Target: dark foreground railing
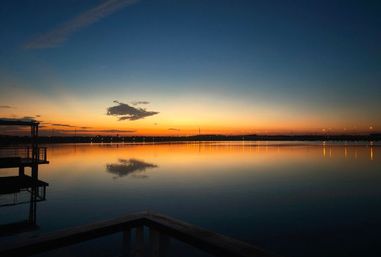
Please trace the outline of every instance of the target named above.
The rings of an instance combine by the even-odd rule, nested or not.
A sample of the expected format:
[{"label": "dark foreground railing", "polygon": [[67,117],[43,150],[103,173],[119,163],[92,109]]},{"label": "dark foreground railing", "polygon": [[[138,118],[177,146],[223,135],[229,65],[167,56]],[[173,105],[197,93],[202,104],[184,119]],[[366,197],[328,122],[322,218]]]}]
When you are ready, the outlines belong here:
[{"label": "dark foreground railing", "polygon": [[[119,232],[123,232],[123,256],[145,256],[149,250],[149,256],[164,256],[169,243],[169,236],[173,237],[200,249],[217,256],[248,257],[267,257],[274,256],[262,250],[247,243],[224,236],[198,227],[160,214],[149,212],[139,212],[141,213],[130,214],[123,217],[111,220],[59,231],[36,238],[9,244],[0,249],[0,256],[4,257],[9,256],[27,256],[67,246],[103,236]],[[145,250],[144,235],[144,227],[149,228],[149,248]],[[134,245],[131,244],[131,234],[134,228],[136,241]]]},{"label": "dark foreground railing", "polygon": [[0,159],[6,160],[4,159],[8,158],[9,159],[14,158],[18,158],[21,160],[28,161],[47,162],[47,148],[45,147],[33,147],[27,146],[23,147],[21,146],[19,147],[0,147]]}]

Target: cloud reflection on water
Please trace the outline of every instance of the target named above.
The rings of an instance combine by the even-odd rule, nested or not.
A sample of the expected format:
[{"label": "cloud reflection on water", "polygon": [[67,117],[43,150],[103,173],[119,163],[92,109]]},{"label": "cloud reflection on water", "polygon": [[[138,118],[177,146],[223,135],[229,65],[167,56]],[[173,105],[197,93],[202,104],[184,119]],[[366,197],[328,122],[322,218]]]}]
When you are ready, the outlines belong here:
[{"label": "cloud reflection on water", "polygon": [[155,168],[159,167],[158,166],[158,165],[152,163],[148,163],[143,161],[131,158],[132,159],[119,159],[118,162],[120,163],[115,163],[107,164],[106,167],[107,172],[117,175],[118,176],[113,178],[122,177],[132,174],[134,178],[147,178],[148,176],[140,173],[144,173],[146,169]]}]

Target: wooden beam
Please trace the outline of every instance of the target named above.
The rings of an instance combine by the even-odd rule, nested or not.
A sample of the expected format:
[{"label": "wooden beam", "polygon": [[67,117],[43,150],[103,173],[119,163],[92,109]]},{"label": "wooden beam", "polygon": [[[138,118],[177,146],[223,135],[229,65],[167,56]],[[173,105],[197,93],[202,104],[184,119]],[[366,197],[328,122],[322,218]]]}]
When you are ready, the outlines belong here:
[{"label": "wooden beam", "polygon": [[47,251],[82,242],[88,240],[122,231],[129,228],[137,226],[142,224],[145,213],[143,212],[128,215],[123,217],[111,220],[73,228],[51,233],[35,238],[24,241],[19,241],[12,244],[10,243],[4,246],[0,251],[0,257],[23,256],[28,256]]},{"label": "wooden beam", "polygon": [[250,244],[201,228],[172,218],[170,217],[155,213],[148,213],[146,217],[147,221],[146,225],[157,229],[162,233],[166,233],[171,236],[196,247],[218,256],[241,257],[267,257],[276,256],[265,251]]},{"label": "wooden beam", "polygon": [[28,126],[37,125],[38,127],[39,122],[33,121],[29,121],[13,120],[0,120],[0,125],[5,125],[7,126],[11,125],[24,126]]},{"label": "wooden beam", "polygon": [[[13,256],[27,256],[62,247],[118,232],[127,231],[132,228],[137,228],[136,235],[140,241],[144,238],[143,233],[143,227],[144,225],[159,232],[160,237],[168,235],[213,254],[214,255],[224,257],[274,257],[275,255],[270,254],[250,244],[218,234],[178,220],[159,214],[146,211],[128,215],[120,218],[64,230],[45,235],[34,239],[7,244],[4,248],[0,249],[0,256],[4,257]],[[163,244],[168,244],[157,239],[157,234],[152,236],[154,247],[153,256],[157,255],[161,256],[161,250],[167,248]],[[127,248],[129,248],[129,237],[125,232],[125,239]],[[160,245],[158,250],[157,243]]]}]

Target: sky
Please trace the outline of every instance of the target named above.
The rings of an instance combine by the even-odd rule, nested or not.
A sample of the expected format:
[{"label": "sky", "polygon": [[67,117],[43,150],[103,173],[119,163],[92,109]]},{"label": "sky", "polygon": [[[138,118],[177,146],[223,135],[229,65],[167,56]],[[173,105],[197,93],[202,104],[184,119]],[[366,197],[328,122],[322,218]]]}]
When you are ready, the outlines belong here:
[{"label": "sky", "polygon": [[315,1],[193,0],[38,0],[2,0],[0,9],[0,117],[11,119],[34,119],[41,122],[41,131],[47,135],[87,134],[160,135],[187,135],[216,133],[226,134],[368,133],[381,131],[381,1],[323,0]]}]

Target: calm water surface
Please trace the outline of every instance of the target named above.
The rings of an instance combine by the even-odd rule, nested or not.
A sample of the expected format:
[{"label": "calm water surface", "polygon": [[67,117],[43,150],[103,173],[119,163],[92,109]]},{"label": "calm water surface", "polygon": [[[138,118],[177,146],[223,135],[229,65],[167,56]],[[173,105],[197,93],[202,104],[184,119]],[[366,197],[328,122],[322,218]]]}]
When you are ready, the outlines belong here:
[{"label": "calm water surface", "polygon": [[[123,144],[104,144],[48,145],[49,165],[40,165],[38,178],[49,183],[46,201],[38,203],[37,222],[40,227],[37,231],[0,238],[0,243],[36,235],[46,232],[116,217],[128,213],[147,209],[165,214],[254,244],[284,256],[381,256],[381,240],[379,234],[381,230],[381,147],[375,143],[371,143],[275,142],[220,142],[216,143],[154,144],[133,145]],[[5,224],[25,218],[28,214],[28,205],[0,208],[0,223]],[[17,175],[17,170],[1,169],[0,176]],[[0,202],[10,201],[9,196],[0,196]]]}]

